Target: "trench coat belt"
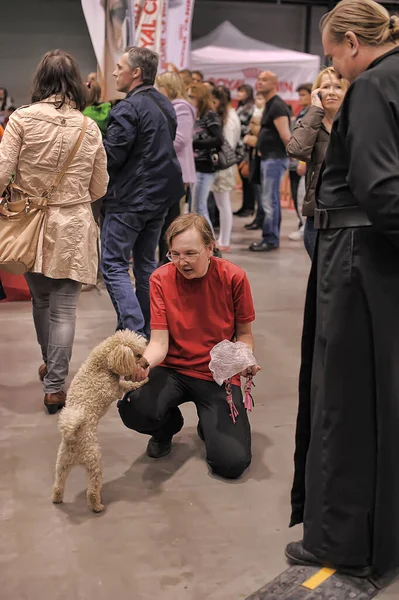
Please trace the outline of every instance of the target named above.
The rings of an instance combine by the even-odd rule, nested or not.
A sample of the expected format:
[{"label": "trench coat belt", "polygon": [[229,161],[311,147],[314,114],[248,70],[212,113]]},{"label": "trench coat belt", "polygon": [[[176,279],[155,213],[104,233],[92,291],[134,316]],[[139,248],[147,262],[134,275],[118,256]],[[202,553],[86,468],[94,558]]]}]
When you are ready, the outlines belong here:
[{"label": "trench coat belt", "polygon": [[316,209],[314,217],[314,225],[316,229],[332,229],[351,228],[372,226],[372,224],[364,210],[359,207],[355,206],[353,207],[349,207],[322,209]]}]

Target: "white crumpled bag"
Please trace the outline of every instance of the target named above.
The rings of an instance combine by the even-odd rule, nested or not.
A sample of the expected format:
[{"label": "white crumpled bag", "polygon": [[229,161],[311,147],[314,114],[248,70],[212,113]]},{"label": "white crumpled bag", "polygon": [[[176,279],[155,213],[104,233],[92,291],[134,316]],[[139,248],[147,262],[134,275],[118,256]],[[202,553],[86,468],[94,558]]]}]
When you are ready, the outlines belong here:
[{"label": "white crumpled bag", "polygon": [[[234,424],[239,413],[233,401],[231,381],[232,377],[240,373],[244,370],[257,364],[254,355],[248,346],[242,342],[234,342],[224,340],[213,347],[210,353],[211,359],[209,367],[217,384],[221,386],[224,382],[226,390],[227,400],[230,410],[231,417]],[[253,405],[253,401],[251,393],[251,389],[253,384],[252,375],[248,375],[245,387],[244,401],[244,405],[247,410],[251,412]]]},{"label": "white crumpled bag", "polygon": [[210,353],[211,359],[209,367],[217,384],[221,385],[225,382],[246,369],[257,364],[255,357],[249,347],[243,342],[234,342],[224,340],[213,347]]}]

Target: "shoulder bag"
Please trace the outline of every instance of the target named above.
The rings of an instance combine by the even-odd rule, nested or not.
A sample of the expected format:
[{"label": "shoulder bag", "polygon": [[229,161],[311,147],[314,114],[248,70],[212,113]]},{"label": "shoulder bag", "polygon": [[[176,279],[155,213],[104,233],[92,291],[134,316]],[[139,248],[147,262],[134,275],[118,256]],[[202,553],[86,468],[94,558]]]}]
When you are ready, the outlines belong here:
[{"label": "shoulder bag", "polygon": [[237,164],[238,160],[236,153],[227,140],[225,139],[220,149],[211,151],[211,157],[213,165],[214,171],[218,171],[225,170]]},{"label": "shoulder bag", "polygon": [[[9,185],[5,197],[0,200],[0,269],[16,275],[23,274],[33,268],[36,258],[39,238],[44,222],[48,201],[59,185],[82,143],[87,128],[88,120],[85,116],[81,132],[62,169],[51,186],[44,191],[41,196],[32,196],[21,187],[13,183]],[[10,202],[10,189],[24,197],[20,200]]]}]

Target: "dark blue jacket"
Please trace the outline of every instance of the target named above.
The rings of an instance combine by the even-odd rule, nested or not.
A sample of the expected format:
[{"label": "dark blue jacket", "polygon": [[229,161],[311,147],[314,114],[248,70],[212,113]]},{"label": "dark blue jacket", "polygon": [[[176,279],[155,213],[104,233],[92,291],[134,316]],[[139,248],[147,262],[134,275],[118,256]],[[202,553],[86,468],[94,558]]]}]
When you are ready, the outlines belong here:
[{"label": "dark blue jacket", "polygon": [[118,103],[111,111],[109,125],[104,143],[107,154],[108,170],[110,178],[107,194],[103,204],[104,212],[136,212],[165,210],[175,202],[179,201],[185,193],[180,165],[176,156],[173,143],[177,127],[176,114],[170,101],[152,87],[140,86],[128,94],[126,98]]}]

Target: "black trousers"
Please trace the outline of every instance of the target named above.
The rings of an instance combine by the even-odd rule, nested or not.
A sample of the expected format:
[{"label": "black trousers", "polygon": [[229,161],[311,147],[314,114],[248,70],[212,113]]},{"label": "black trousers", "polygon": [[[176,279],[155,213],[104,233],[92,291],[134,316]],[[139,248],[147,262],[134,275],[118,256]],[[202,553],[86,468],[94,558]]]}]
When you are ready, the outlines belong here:
[{"label": "black trousers", "polygon": [[251,462],[251,432],[246,410],[244,406],[241,389],[237,386],[232,386],[234,403],[239,413],[235,425],[231,418],[224,386],[218,386],[214,381],[206,381],[183,375],[171,369],[156,366],[150,373],[149,382],[141,388],[126,395],[118,404],[119,413],[125,426],[140,433],[156,436],[158,438],[171,437],[182,429],[184,421],[178,405],[191,401],[195,404],[205,440],[207,462],[214,473],[225,478],[235,479],[241,476]]},{"label": "black trousers", "polygon": [[245,178],[240,175],[242,182],[243,201],[242,206],[239,210],[245,211],[249,211],[254,212],[255,208],[255,194],[254,190],[253,185],[248,178]]},{"label": "black trousers", "polygon": [[298,200],[298,188],[301,177],[296,171],[290,170],[289,173],[291,189],[291,193],[294,204],[295,210],[299,219],[299,227],[303,226],[303,219],[299,209]]}]

